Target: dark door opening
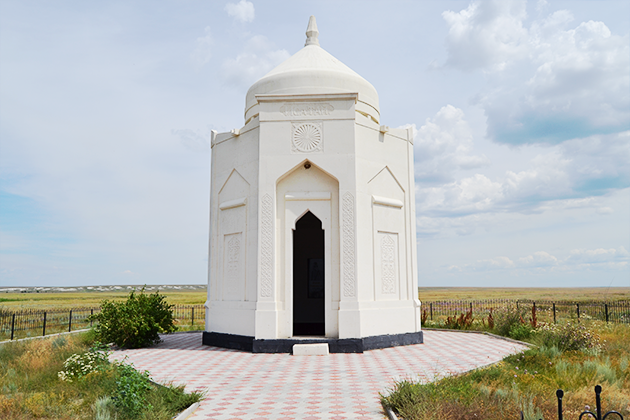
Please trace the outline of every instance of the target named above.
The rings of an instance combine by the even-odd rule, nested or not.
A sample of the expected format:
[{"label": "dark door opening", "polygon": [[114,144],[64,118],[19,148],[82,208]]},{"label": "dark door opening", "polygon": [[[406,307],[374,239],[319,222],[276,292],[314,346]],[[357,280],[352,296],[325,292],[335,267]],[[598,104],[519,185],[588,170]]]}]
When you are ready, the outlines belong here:
[{"label": "dark door opening", "polygon": [[325,335],[324,284],[324,232],[321,221],[309,211],[297,221],[296,228],[293,232],[293,335],[316,335],[321,336]]}]

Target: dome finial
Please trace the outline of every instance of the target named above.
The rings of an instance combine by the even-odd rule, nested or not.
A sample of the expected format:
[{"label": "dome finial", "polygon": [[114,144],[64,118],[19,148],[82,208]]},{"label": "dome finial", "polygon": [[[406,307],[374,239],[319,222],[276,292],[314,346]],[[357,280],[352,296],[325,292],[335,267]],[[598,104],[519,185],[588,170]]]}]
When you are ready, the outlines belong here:
[{"label": "dome finial", "polygon": [[311,45],[315,45],[320,46],[318,39],[319,32],[317,28],[316,20],[314,16],[310,16],[310,17],[306,33],[307,37],[305,44],[305,46]]}]

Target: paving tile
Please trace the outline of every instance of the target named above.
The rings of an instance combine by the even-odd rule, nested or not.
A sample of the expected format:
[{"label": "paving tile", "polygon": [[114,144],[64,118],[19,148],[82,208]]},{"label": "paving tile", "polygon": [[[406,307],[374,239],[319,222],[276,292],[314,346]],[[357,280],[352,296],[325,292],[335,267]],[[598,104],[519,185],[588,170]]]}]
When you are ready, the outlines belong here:
[{"label": "paving tile", "polygon": [[327,356],[294,357],[287,354],[255,354],[201,345],[201,333],[174,334],[163,336],[163,343],[148,349],[127,350],[113,352],[112,359],[121,360],[125,358],[139,370],[148,370],[155,381],[185,386],[187,391],[204,390],[207,396],[189,420],[203,420],[262,419],[266,420],[295,419],[386,419],[379,402],[379,393],[387,393],[398,379],[429,380],[466,371],[497,362],[509,354],[525,350],[525,346],[486,335],[446,331],[425,331],[423,344],[369,351],[362,354],[331,354]]}]

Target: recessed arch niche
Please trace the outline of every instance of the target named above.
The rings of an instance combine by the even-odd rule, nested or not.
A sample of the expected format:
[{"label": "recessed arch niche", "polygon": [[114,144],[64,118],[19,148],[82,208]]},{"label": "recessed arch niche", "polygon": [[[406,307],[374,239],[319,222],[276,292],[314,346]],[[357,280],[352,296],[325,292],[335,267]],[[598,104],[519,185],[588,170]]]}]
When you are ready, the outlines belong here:
[{"label": "recessed arch niche", "polygon": [[279,179],[276,189],[277,222],[276,227],[276,242],[278,293],[277,299],[283,303],[283,310],[280,315],[280,335],[291,338],[294,334],[294,234],[297,228],[297,222],[309,213],[320,222],[323,233],[323,262],[324,276],[323,292],[325,337],[338,337],[339,282],[339,183],[336,179],[311,161],[305,160]]}]

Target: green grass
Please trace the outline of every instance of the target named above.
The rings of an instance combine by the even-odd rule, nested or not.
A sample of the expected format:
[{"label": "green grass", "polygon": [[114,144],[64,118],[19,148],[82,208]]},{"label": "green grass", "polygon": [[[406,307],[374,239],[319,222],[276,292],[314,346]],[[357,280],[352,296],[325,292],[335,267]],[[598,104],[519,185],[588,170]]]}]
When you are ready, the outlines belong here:
[{"label": "green grass", "polygon": [[[64,369],[64,363],[71,355],[85,353],[93,343],[90,332],[22,342],[7,343],[0,346],[0,418],[20,420],[33,419],[58,419],[62,420],[89,419],[103,420],[116,418],[120,420],[128,418],[122,410],[115,407],[111,398],[117,395],[117,384],[122,374],[116,365],[108,364],[101,372],[93,372],[81,379],[70,382],[61,380],[58,376],[58,372]],[[185,394],[181,387],[151,385],[147,394],[145,406],[152,405],[152,410],[142,414],[136,418],[163,420],[171,419],[177,413],[201,398],[200,393]]]},{"label": "green grass", "polygon": [[[626,287],[606,288],[494,288],[469,287],[420,287],[419,292],[420,301],[451,300],[500,299],[518,299],[582,301],[588,301],[592,300],[607,301],[626,300],[630,299],[630,288]],[[85,307],[98,306],[103,299],[120,300],[127,298],[128,290],[112,291],[93,291],[86,292],[56,292],[34,293],[1,293],[0,298],[0,305],[9,310],[26,309],[51,309]],[[168,303],[185,305],[194,304],[203,304],[206,300],[206,290],[203,286],[200,290],[184,290],[162,289],[160,293],[166,295]]]},{"label": "green grass", "polygon": [[562,389],[566,392],[563,402],[565,418],[576,418],[589,405],[594,408],[594,385],[601,384],[603,388],[602,401],[604,410],[619,410],[627,419],[630,413],[630,326],[621,324],[607,324],[597,321],[587,322],[589,330],[599,335],[601,346],[579,351],[561,351],[556,347],[542,346],[544,339],[534,333],[528,340],[541,346],[507,358],[498,364],[454,377],[446,377],[433,383],[421,384],[408,380],[397,383],[391,395],[382,397],[383,404],[390,406],[406,420],[495,419],[518,419],[522,409],[526,419],[557,418],[555,390]]},{"label": "green grass", "polygon": [[612,288],[604,287],[574,288],[492,288],[470,287],[419,287],[419,300],[424,301],[447,300],[473,300],[496,299],[524,299],[558,301],[607,301],[630,300],[630,287],[616,287]]},{"label": "green grass", "polygon": [[[35,309],[41,310],[46,309],[65,309],[85,307],[95,307],[99,306],[102,300],[125,300],[128,296],[130,290],[123,290],[119,291],[64,292],[28,293],[2,293],[0,296],[0,305],[6,310]],[[165,295],[169,304],[182,305],[204,304],[207,298],[206,288],[199,290],[175,290],[169,289],[159,290],[160,294]]]}]

